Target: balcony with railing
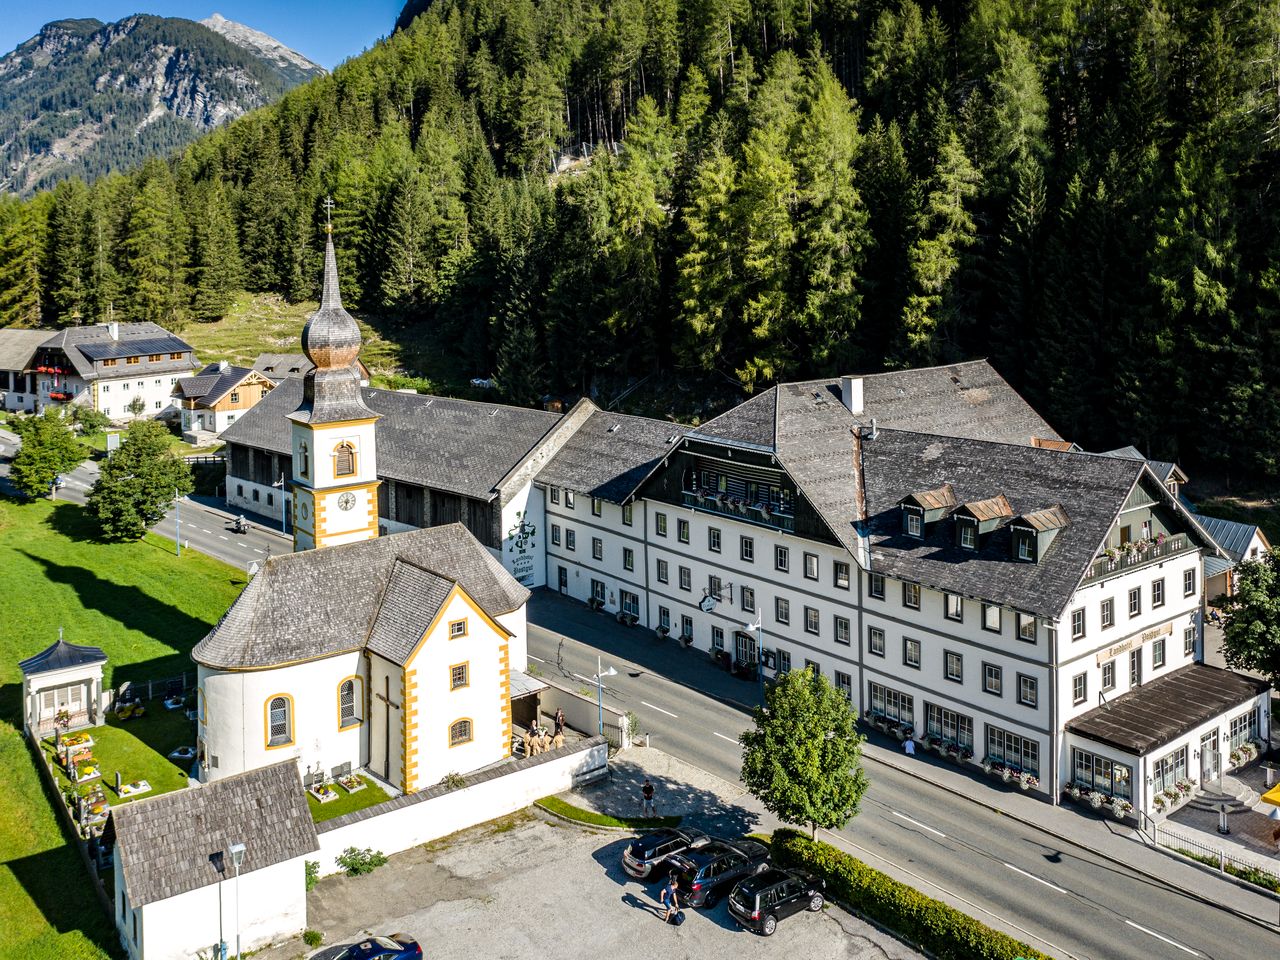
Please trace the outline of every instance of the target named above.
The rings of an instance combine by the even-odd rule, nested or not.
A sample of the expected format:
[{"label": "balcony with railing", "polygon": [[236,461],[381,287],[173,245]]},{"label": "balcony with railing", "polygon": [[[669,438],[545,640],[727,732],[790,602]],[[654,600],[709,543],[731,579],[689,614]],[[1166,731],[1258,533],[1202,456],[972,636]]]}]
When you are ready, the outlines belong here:
[{"label": "balcony with railing", "polygon": [[704,488],[685,490],[681,493],[683,505],[705,512],[733,518],[740,521],[794,533],[795,525],[794,516],[789,506],[778,500],[761,500],[753,501]]},{"label": "balcony with railing", "polygon": [[1166,560],[1198,549],[1186,534],[1175,534],[1127,544],[1117,548],[1108,548],[1094,560],[1083,582],[1087,584],[1105,578],[1119,575],[1142,566]]}]

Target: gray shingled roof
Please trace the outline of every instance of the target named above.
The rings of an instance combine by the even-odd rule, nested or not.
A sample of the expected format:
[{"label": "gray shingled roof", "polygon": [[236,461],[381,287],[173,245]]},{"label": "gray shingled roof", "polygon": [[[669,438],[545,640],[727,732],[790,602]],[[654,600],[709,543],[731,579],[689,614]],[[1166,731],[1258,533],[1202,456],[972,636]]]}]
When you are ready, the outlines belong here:
[{"label": "gray shingled roof", "polygon": [[[295,760],[291,759],[208,784],[112,807],[110,832],[115,836],[115,856],[119,859],[131,906],[138,907],[184,894],[234,876],[229,846],[237,842],[245,844],[245,857],[239,872],[243,874],[312,853],[319,849],[315,827],[308,807]],[[219,874],[210,856],[222,853],[225,874]]]},{"label": "gray shingled roof", "polygon": [[[1084,576],[1131,490],[1144,473],[1144,462],[976,440],[949,438],[896,430],[881,430],[877,438],[862,441],[872,570],[888,575],[1048,617],[1059,616]],[[1006,526],[985,536],[977,553],[956,546],[951,523],[938,522],[923,541],[904,534],[898,504],[908,492],[939,487],[948,481],[962,503],[1004,494],[1017,516],[1057,506],[1071,519],[1036,563],[1013,561],[1011,535]],[[1150,479],[1153,494],[1165,496],[1164,488]]]},{"label": "gray shingled roof", "polygon": [[367,648],[399,666],[405,663],[439,612],[455,583],[449,579],[399,558],[394,563],[368,637]]},{"label": "gray shingled roof", "polygon": [[[853,423],[868,425],[875,418],[877,426],[939,435],[1031,445],[1033,438],[1061,440],[1055,430],[1013,389],[985,359],[936,367],[863,375],[863,411],[861,415],[844,414]],[[838,378],[779,385],[742,403],[695,429],[692,436],[737,443],[772,451],[781,438],[781,418],[786,392],[824,395],[843,407]]]},{"label": "gray shingled roof", "polygon": [[1258,530],[1256,525],[1227,520],[1198,513],[1196,518],[1202,527],[1209,535],[1230,557],[1233,562],[1238,563],[1245,559],[1245,554]]},{"label": "gray shingled roof", "polygon": [[[98,377],[93,364],[81,347],[106,351],[105,355],[127,356],[131,347],[135,353],[171,352],[187,352],[193,350],[190,346],[157,324],[149,322],[118,323],[118,340],[112,340],[109,324],[101,324],[66,328],[50,337],[41,344],[41,348],[62,349],[82,379],[93,379]],[[156,350],[144,349],[147,342],[162,342],[173,345]],[[130,345],[122,353],[113,352],[117,343]],[[174,361],[180,366],[189,366],[187,362]],[[160,365],[151,365],[148,370],[160,369]]]},{"label": "gray shingled roof", "polygon": [[[361,392],[369,408],[383,418],[377,425],[378,476],[484,500],[491,499],[500,480],[533,449],[560,419],[560,415],[540,410],[365,388]],[[287,417],[302,400],[303,382],[289,377],[221,434],[223,441],[287,455],[291,453],[291,429]]]},{"label": "gray shingled roof", "polygon": [[0,370],[24,371],[30,368],[35,352],[49,337],[48,331],[7,329],[0,329]]},{"label": "gray shingled roof", "polygon": [[[262,353],[257,356],[252,365],[252,369],[275,382],[288,378],[301,378],[315,366],[303,353]],[[354,365],[362,380],[367,380],[369,376],[368,367],[358,358]]]},{"label": "gray shingled roof", "polygon": [[538,482],[563,487],[614,503],[624,503],[651,473],[662,459],[674,450],[686,429],[667,421],[619,414],[598,410],[589,416],[537,475]]},{"label": "gray shingled roof", "polygon": [[259,669],[297,661],[316,659],[363,647],[369,638],[398,559],[457,582],[493,618],[522,606],[529,594],[461,524],[454,523],[355,543],[269,558],[219,622],[193,649],[192,659],[215,669]]},{"label": "gray shingled roof", "polygon": [[175,387],[175,392],[185,399],[197,400],[206,405],[212,405],[237,386],[254,371],[249,368],[231,365],[224,368],[217,363],[211,363],[191,377],[180,379]]},{"label": "gray shingled roof", "polygon": [[60,670],[75,666],[107,662],[107,657],[101,649],[93,646],[73,644],[61,639],[38,654],[19,662],[18,667],[23,674],[29,676]]},{"label": "gray shingled roof", "polygon": [[1271,687],[1267,682],[1204,664],[1197,663],[1186,665],[1127,692],[1069,721],[1065,727],[1071,733],[1141,756],[1160,748],[1229,710],[1247,703]]}]

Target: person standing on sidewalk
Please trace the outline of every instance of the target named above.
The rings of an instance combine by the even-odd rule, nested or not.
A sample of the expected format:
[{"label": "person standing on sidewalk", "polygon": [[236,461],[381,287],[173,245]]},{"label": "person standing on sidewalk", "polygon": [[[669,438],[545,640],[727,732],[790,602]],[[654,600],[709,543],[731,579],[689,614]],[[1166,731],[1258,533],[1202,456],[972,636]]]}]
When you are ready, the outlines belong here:
[{"label": "person standing on sidewalk", "polygon": [[654,787],[649,779],[646,778],[642,787],[642,816],[651,817],[656,816],[656,804]]},{"label": "person standing on sidewalk", "polygon": [[915,757],[915,742],[911,737],[907,737],[904,742],[904,751],[907,756]]}]

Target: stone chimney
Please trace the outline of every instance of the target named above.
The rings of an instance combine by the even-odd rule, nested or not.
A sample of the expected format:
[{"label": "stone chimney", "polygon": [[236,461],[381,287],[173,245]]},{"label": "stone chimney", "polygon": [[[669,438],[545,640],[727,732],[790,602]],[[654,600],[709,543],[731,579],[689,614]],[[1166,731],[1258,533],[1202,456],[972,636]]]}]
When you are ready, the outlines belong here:
[{"label": "stone chimney", "polygon": [[863,378],[845,375],[840,377],[841,398],[843,403],[850,412],[856,416],[862,415],[864,411]]}]

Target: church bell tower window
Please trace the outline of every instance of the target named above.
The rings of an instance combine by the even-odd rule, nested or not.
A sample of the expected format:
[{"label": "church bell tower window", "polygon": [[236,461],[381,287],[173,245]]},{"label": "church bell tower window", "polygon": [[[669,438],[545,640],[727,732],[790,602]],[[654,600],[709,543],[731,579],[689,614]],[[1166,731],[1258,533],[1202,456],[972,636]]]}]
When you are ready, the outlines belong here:
[{"label": "church bell tower window", "polygon": [[307,443],[304,441],[299,444],[299,476],[306,478],[309,477],[309,452]]},{"label": "church bell tower window", "polygon": [[335,466],[334,471],[336,477],[344,477],[354,475],[355,471],[355,452],[353,446],[345,442],[338,445],[335,451]]}]

